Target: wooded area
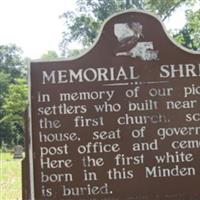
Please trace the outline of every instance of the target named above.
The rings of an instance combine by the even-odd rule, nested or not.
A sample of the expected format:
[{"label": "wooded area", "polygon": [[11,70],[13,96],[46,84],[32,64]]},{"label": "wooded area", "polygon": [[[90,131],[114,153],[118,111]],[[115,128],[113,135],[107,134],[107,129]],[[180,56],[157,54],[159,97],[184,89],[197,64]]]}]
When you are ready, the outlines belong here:
[{"label": "wooded area", "polygon": [[[136,9],[140,9],[154,13],[164,21],[173,14],[176,10],[182,6],[186,6],[186,17],[187,21],[184,27],[180,30],[172,30],[171,34],[178,43],[190,49],[196,50],[200,50],[200,7],[194,10],[194,6],[197,0],[173,0],[169,1],[157,0],[109,0],[111,1],[103,0],[76,0],[77,10],[73,12],[69,11],[63,13],[62,18],[64,18],[66,23],[66,28],[63,33],[63,37],[60,46],[62,52],[62,56],[69,57],[78,55],[80,52],[84,51],[91,46],[98,34],[100,27],[104,21],[106,19],[114,13],[132,8]],[[22,50],[15,45],[0,45],[0,134],[1,146],[4,145],[11,147],[17,144],[23,144],[23,115],[28,103],[27,69],[28,58],[23,58],[22,54]],[[82,49],[67,49],[68,45],[75,41],[81,43],[84,48]],[[41,57],[43,59],[57,58],[58,56],[55,52],[51,51]]]}]

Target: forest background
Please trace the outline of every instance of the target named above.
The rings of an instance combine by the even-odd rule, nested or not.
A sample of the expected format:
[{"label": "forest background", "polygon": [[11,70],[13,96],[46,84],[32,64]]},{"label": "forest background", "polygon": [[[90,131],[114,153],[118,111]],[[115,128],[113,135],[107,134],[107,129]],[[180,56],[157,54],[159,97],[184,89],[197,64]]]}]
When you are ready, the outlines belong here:
[{"label": "forest background", "polygon": [[[67,11],[64,13],[60,13],[62,19],[65,23],[65,28],[63,31],[61,41],[59,45],[60,51],[58,54],[55,50],[50,50],[42,55],[41,59],[47,60],[51,59],[55,59],[59,57],[68,58],[77,56],[87,50],[93,44],[103,22],[110,16],[118,12],[130,9],[138,9],[150,12],[159,17],[163,22],[179,9],[184,8],[186,18],[186,22],[183,28],[181,29],[168,30],[170,35],[176,40],[176,42],[189,49],[196,50],[196,51],[200,50],[200,7],[199,0],[172,0],[168,1],[158,0],[82,0],[76,0],[76,10],[72,11]],[[0,43],[0,147],[11,148],[18,144],[24,145],[23,126],[24,128],[24,112],[28,105],[27,66],[31,58],[23,58],[23,50],[15,44],[1,45]],[[70,44],[75,42],[79,44],[79,49],[73,49],[69,48]]]}]

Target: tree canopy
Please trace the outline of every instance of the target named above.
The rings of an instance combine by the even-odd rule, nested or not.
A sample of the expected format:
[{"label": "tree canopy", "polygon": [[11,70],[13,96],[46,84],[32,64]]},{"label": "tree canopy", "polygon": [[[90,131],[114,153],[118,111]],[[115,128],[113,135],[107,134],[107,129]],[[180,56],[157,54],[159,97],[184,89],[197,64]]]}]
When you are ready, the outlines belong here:
[{"label": "tree canopy", "polygon": [[190,8],[186,13],[187,22],[183,29],[177,32],[179,33],[174,34],[174,36],[177,41],[178,42],[184,46],[188,48],[196,50],[200,50],[200,9],[196,10],[198,11],[192,11]]},{"label": "tree canopy", "polygon": [[27,104],[27,85],[25,76],[24,71],[24,61],[22,58],[22,50],[14,45],[1,45],[0,48],[0,136],[1,134],[0,141],[0,145],[3,142],[9,145],[19,144],[23,144],[23,112]]},{"label": "tree canopy", "polygon": [[11,44],[12,45],[0,45],[0,72],[7,73],[5,74],[10,74],[12,78],[15,78],[21,75],[21,70],[23,63],[22,56],[21,58],[22,50],[15,45]]},{"label": "tree canopy", "polygon": [[[186,5],[188,8],[195,4],[196,0],[172,0],[168,1],[158,0],[108,0],[110,1],[104,0],[76,0],[77,10],[73,12],[74,11],[67,11],[61,16],[65,19],[66,29],[63,33],[63,38],[61,44],[61,48],[64,54],[67,49],[67,46],[72,42],[76,41],[81,42],[84,48],[88,48],[94,41],[97,36],[98,31],[104,20],[114,13],[132,8],[144,10],[149,11],[155,14],[160,17],[163,21],[166,19],[181,6]],[[183,40],[187,38],[186,34],[183,29],[179,34],[179,35],[183,34],[182,38],[176,40],[182,44],[184,44]],[[193,13],[195,17],[189,12],[187,19],[194,22],[194,18],[196,18],[196,13]],[[188,25],[184,28],[188,30],[191,25],[192,24]],[[189,48],[194,48],[190,45],[184,45]],[[194,30],[194,34],[196,34],[196,30]]]},{"label": "tree canopy", "polygon": [[[108,17],[117,12],[126,10],[131,8],[145,10],[149,11],[159,16],[164,21],[176,11],[180,7],[185,5],[186,9],[186,24],[181,30],[173,31],[172,33],[174,37],[179,43],[188,48],[196,50],[200,50],[200,9],[192,9],[192,7],[198,0],[165,0],[167,1],[159,0],[76,0],[77,9],[74,12],[70,11],[63,13],[62,17],[65,21],[66,29],[63,33],[63,39],[61,45],[64,54],[66,50],[69,57],[73,57],[82,52],[93,43],[102,24]],[[27,92],[26,69],[26,60],[22,58],[22,50],[15,45],[0,45],[0,136],[1,134],[0,141],[10,145],[19,144],[23,144],[23,113],[27,105],[28,92]],[[47,53],[43,54],[41,58],[46,60],[58,58],[56,51],[48,51]],[[81,50],[77,49],[70,50],[66,47],[74,41],[79,42],[83,47]]]},{"label": "tree canopy", "polygon": [[48,53],[44,53],[41,58],[41,59],[45,60],[49,60],[58,58],[58,56],[56,52],[57,51],[50,50],[48,51],[46,52]]}]

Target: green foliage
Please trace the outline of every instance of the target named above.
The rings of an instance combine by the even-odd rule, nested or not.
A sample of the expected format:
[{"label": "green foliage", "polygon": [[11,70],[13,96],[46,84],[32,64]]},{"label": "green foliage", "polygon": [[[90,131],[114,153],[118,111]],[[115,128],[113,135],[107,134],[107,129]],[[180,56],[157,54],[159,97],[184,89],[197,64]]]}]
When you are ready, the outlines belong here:
[{"label": "green foliage", "polygon": [[55,51],[49,50],[47,53],[43,54],[41,58],[44,60],[50,60],[58,58],[58,55]]},{"label": "green foliage", "polygon": [[68,51],[68,58],[74,58],[83,53],[84,53],[84,49],[72,49]]},{"label": "green foliage", "polygon": [[23,61],[21,57],[22,51],[22,50],[14,45],[0,45],[0,72],[3,72],[7,74],[10,74],[12,78],[16,78],[20,76],[21,74],[21,69]]},{"label": "green foliage", "polygon": [[27,98],[27,88],[25,78],[24,79],[25,71],[24,61],[21,55],[22,51],[14,45],[1,45],[0,48],[0,145],[3,142],[11,146],[19,143],[23,145],[23,136],[22,138],[23,132],[23,111],[25,108],[25,102]]},{"label": "green foliage", "polygon": [[7,45],[9,46],[4,45],[0,45],[0,96],[0,111],[5,94],[7,93],[8,87],[10,83],[14,83],[14,79],[22,76],[23,62],[22,58],[21,57],[21,53],[22,53],[21,49],[20,49],[14,45]]},{"label": "green foliage", "polygon": [[[4,111],[4,115],[0,122],[1,123],[9,124],[11,126],[10,128],[10,132],[9,134],[12,139],[12,143],[17,144],[22,144],[23,142],[23,124],[24,122],[23,117],[25,109],[27,105],[27,98],[28,90],[27,85],[25,79],[21,78],[15,79],[15,83],[10,84],[8,88],[7,95],[5,96],[4,103],[2,107],[3,111]],[[6,136],[8,137],[8,132]]]},{"label": "green foliage", "polygon": [[9,74],[8,74],[4,72],[0,71],[0,108],[3,104],[4,98],[6,93],[7,93],[8,86],[10,82],[11,79]]},{"label": "green foliage", "polygon": [[23,120],[21,116],[23,116],[23,114],[27,105],[27,100],[28,88],[26,82],[26,80],[22,78],[19,78],[15,80],[15,83],[9,85],[8,92],[5,98],[5,102],[3,106],[3,108],[5,111],[5,117],[1,120],[5,120],[10,122],[19,123],[22,127],[23,123]]},{"label": "green foliage", "polygon": [[76,41],[81,42],[84,48],[88,48],[94,41],[97,36],[97,34],[103,21],[113,14],[118,12],[132,8],[136,9],[140,9],[149,11],[159,16],[163,20],[170,16],[177,8],[183,5],[193,5],[197,0],[171,0],[169,1],[157,0],[101,0],[76,0],[77,10],[74,12],[65,12],[62,17],[65,19],[66,26],[66,30],[63,34],[63,39],[61,44],[61,48],[64,55],[67,47],[71,42]]},{"label": "green foliage", "polygon": [[89,15],[85,15],[81,13],[78,15],[74,12],[68,12],[63,15],[67,20],[66,19],[66,24],[68,28],[66,32],[63,33],[63,40],[61,46],[61,48],[65,48],[63,50],[65,49],[70,42],[74,41],[78,41],[82,43],[86,48],[93,42],[96,37],[96,29],[97,31],[100,27],[100,21],[95,20],[95,19],[88,14]]},{"label": "green foliage", "polygon": [[145,4],[145,9],[150,11],[160,17],[163,21],[167,18],[178,8],[183,5],[194,5],[196,1],[197,0],[169,0],[165,1],[161,0],[147,0]]},{"label": "green foliage", "polygon": [[188,10],[187,10],[186,14],[187,22],[183,29],[178,32],[179,33],[174,34],[174,36],[177,41],[177,42],[181,44],[187,48],[195,50],[200,50],[200,9],[196,11]]},{"label": "green foliage", "polygon": [[195,12],[191,11],[193,10],[188,11],[187,15],[188,21],[188,28],[191,32],[191,37],[193,40],[193,42],[197,49],[200,49],[200,9]]}]

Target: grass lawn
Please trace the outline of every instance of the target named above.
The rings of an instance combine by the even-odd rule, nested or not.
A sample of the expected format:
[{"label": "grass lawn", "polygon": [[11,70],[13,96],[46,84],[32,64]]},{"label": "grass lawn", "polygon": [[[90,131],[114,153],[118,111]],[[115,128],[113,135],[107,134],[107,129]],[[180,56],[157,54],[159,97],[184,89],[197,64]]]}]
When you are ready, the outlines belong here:
[{"label": "grass lawn", "polygon": [[13,159],[13,154],[9,153],[4,153],[0,152],[0,199],[3,200],[20,200],[22,199],[21,190],[21,159]]}]

